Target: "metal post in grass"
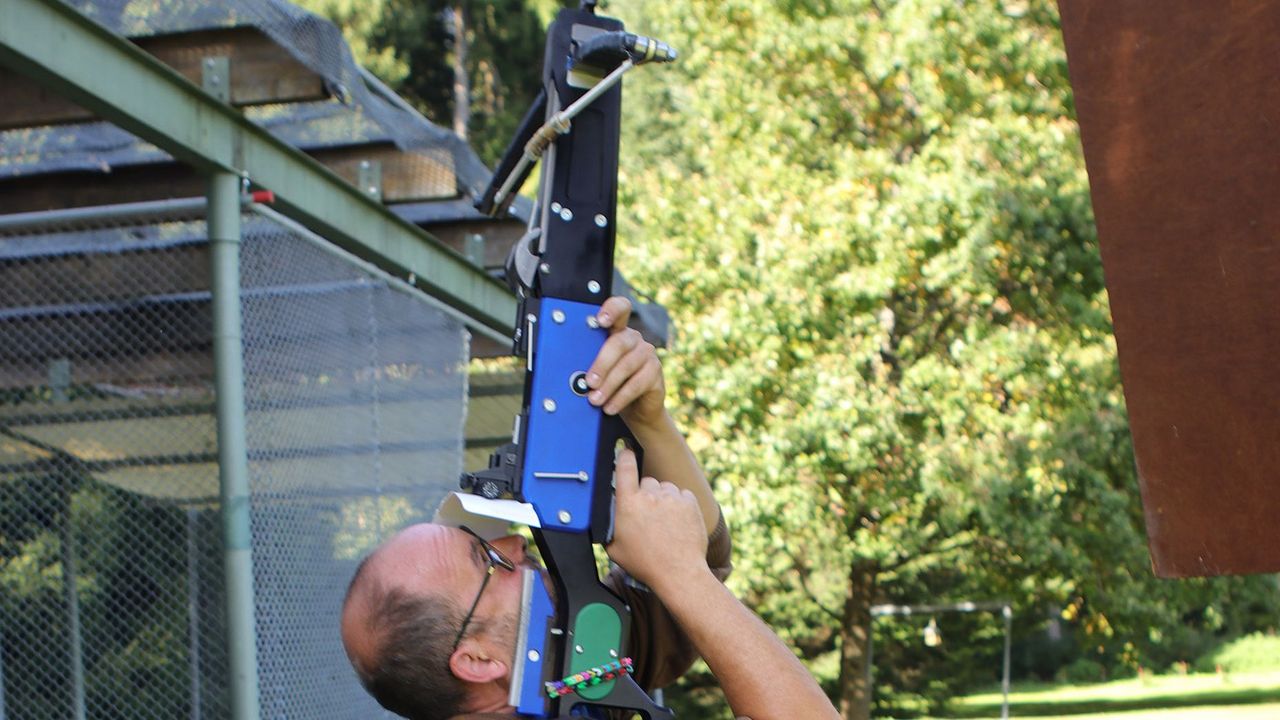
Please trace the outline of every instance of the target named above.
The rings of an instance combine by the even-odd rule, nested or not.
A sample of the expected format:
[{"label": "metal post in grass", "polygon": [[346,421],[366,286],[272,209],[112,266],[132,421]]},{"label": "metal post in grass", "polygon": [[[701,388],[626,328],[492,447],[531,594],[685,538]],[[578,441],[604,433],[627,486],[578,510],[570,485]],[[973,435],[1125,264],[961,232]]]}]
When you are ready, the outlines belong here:
[{"label": "metal post in grass", "polygon": [[1009,716],[1010,663],[1011,649],[1011,634],[1012,612],[1011,606],[1006,604],[1001,610],[1004,620],[1004,637],[1002,683],[1002,690],[1003,698],[1002,703],[1001,720],[1008,720]]},{"label": "metal post in grass", "polygon": [[873,627],[876,618],[884,616],[923,614],[934,614],[946,612],[955,612],[968,613],[980,611],[993,612],[998,610],[1004,618],[1004,637],[1002,679],[1002,691],[1003,695],[1001,715],[1001,720],[1009,720],[1009,701],[1012,609],[1010,603],[1000,602],[965,602],[945,604],[898,605],[886,604],[872,606],[870,610],[871,621],[868,633],[867,674],[868,693],[873,695],[872,654]]},{"label": "metal post in grass", "polygon": [[255,619],[244,393],[240,277],[241,207],[241,179],[233,173],[214,173],[209,179],[208,228],[210,248],[219,474],[224,554],[231,711],[232,720],[258,720],[260,714]]}]

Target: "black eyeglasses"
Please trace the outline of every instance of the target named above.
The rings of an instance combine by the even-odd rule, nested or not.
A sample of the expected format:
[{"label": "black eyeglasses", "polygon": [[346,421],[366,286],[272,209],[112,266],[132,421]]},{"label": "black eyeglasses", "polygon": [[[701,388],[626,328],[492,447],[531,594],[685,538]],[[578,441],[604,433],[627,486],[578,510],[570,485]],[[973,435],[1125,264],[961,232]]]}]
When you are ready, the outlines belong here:
[{"label": "black eyeglasses", "polygon": [[464,618],[450,653],[450,657],[455,652],[463,637],[477,607],[484,590],[498,566],[508,571],[514,571],[516,567],[514,563],[491,544],[468,527],[460,525],[459,529],[470,535],[479,542],[484,552],[487,563],[486,571],[479,590],[470,608]]}]

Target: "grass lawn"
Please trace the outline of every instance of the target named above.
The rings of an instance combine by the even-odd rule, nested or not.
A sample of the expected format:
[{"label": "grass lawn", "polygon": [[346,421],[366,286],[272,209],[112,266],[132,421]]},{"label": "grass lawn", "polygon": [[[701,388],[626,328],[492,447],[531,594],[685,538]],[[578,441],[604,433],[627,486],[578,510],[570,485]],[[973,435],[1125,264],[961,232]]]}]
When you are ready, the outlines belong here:
[{"label": "grass lawn", "polygon": [[[1045,720],[1065,718],[1117,718],[1123,720],[1207,720],[1211,718],[1229,718],[1233,720],[1259,720],[1263,718],[1280,718],[1280,672],[1155,676],[1090,685],[1016,684],[1010,694],[1010,715],[1014,717],[1037,717]],[[1001,698],[999,690],[955,699],[952,706],[952,718],[999,718]]]},{"label": "grass lawn", "polygon": [[[1280,702],[1256,705],[1236,705],[1158,710],[1110,711],[1098,713],[1065,715],[1037,716],[1037,720],[1274,720],[1280,717]],[[1022,717],[1011,710],[1011,718]],[[999,718],[998,711],[990,718]]]}]

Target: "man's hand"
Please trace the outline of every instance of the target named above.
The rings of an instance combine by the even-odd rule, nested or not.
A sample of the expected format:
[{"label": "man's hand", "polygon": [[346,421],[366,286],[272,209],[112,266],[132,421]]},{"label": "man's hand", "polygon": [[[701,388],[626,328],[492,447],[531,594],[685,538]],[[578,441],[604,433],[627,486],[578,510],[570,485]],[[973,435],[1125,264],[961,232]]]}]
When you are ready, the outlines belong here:
[{"label": "man's hand", "polygon": [[610,557],[637,579],[649,586],[679,623],[719,681],[732,710],[738,717],[840,720],[835,708],[791,650],[754,614],[734,598],[709,570],[705,558],[707,542],[696,498],[690,491],[647,477],[639,480],[633,452],[623,451],[616,463],[616,503],[614,539],[606,548]]},{"label": "man's hand", "polygon": [[596,316],[600,326],[609,330],[609,336],[588,371],[587,384],[591,388],[587,400],[611,415],[620,414],[634,433],[638,426],[654,427],[663,420],[665,409],[665,389],[661,365],[653,345],[644,340],[638,331],[627,326],[632,310],[630,300],[615,295],[604,302]]},{"label": "man's hand", "polygon": [[698,502],[693,493],[668,482],[661,482],[651,477],[639,478],[634,452],[625,449],[618,455],[615,478],[615,515],[613,540],[606,548],[608,554],[632,576],[661,593],[660,587],[668,583],[685,581],[701,573],[709,575],[706,557],[708,539]]},{"label": "man's hand", "polygon": [[598,323],[609,331],[609,335],[587,373],[588,401],[609,414],[619,414],[646,452],[646,471],[694,494],[703,513],[705,532],[709,535],[717,525],[720,512],[712,491],[685,440],[665,407],[665,387],[662,368],[653,345],[643,339],[638,331],[627,327],[632,310],[631,302],[618,295],[605,300],[596,316]]}]

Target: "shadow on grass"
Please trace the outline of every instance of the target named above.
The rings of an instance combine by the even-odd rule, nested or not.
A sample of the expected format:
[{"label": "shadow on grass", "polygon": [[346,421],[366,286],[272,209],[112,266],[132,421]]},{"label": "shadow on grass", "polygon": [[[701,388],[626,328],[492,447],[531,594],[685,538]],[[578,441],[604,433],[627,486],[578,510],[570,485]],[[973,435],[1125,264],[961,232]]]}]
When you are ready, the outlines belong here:
[{"label": "shadow on grass", "polygon": [[[1211,706],[1257,704],[1280,701],[1280,688],[1243,688],[1238,690],[1216,689],[1197,692],[1163,695],[1151,695],[1129,698],[1040,701],[1019,702],[1015,697],[1010,699],[1010,714],[1014,716],[1044,716],[1169,709]],[[977,718],[999,716],[1001,707],[1000,702],[954,704],[948,711],[950,718]]]}]

